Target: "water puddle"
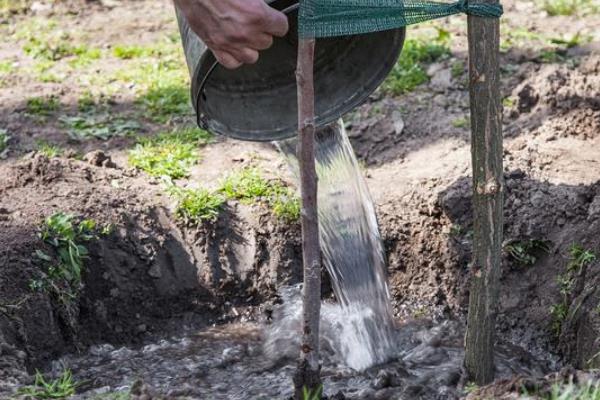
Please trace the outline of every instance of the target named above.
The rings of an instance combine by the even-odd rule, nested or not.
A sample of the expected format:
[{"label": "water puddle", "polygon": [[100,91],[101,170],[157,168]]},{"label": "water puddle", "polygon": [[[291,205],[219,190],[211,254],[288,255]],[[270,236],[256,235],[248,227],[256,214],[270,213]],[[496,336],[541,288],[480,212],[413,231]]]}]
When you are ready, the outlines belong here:
[{"label": "water puddle", "polygon": [[[337,303],[323,303],[321,319],[322,374],[326,395],[333,396],[340,392],[350,399],[453,399],[461,396],[457,385],[461,376],[464,330],[460,323],[453,321],[416,321],[399,325],[393,319],[386,273],[386,262],[373,203],[341,121],[317,133],[317,168],[319,179],[319,214],[324,263],[330,275]],[[116,348],[109,345],[94,346],[84,355],[69,355],[51,364],[56,375],[65,368],[70,368],[78,381],[84,382],[77,398],[93,398],[110,393],[127,393],[136,380],[141,380],[156,394],[173,398],[245,400],[254,399],[288,399],[292,394],[292,376],[300,353],[301,287],[281,288],[282,303],[274,309],[270,320],[257,323],[241,323],[218,326],[175,338],[166,339],[138,348]],[[516,374],[541,375],[546,371],[524,351],[499,345],[497,352],[498,377],[508,377]],[[277,143],[293,170],[297,175],[296,140]]]}]

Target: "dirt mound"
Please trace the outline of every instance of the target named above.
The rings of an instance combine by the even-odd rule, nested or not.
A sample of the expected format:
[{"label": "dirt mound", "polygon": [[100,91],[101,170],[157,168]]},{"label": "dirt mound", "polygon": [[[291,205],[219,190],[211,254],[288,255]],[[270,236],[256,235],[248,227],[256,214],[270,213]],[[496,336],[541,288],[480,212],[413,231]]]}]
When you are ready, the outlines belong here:
[{"label": "dirt mound", "polygon": [[[33,154],[11,167],[5,165],[0,172],[0,281],[0,350],[5,364],[17,373],[23,366],[34,367],[69,350],[100,342],[118,343],[139,342],[149,335],[181,330],[183,326],[208,324],[220,319],[239,316],[247,308],[271,296],[278,282],[298,280],[300,246],[293,229],[281,225],[265,210],[248,210],[245,205],[232,204],[215,223],[197,227],[178,227],[168,209],[169,201],[134,172],[92,165],[114,166],[108,157],[96,154],[87,162]],[[44,218],[59,211],[94,220],[98,226],[107,228],[105,233],[86,243],[89,252],[82,275],[83,288],[75,300],[67,306],[46,290],[31,290],[31,282],[40,277],[43,262],[35,253],[40,250],[50,255],[56,254],[38,235]]]},{"label": "dirt mound", "polygon": [[565,65],[558,68],[554,65],[535,66],[530,69],[528,77],[513,89],[510,99],[505,111],[505,115],[514,121],[509,122],[509,131],[519,128],[534,129],[534,134],[544,134],[548,136],[565,137],[569,136],[587,139],[596,137],[600,131],[600,99],[598,95],[600,91],[600,56],[591,55],[581,61],[580,65],[574,68]]}]

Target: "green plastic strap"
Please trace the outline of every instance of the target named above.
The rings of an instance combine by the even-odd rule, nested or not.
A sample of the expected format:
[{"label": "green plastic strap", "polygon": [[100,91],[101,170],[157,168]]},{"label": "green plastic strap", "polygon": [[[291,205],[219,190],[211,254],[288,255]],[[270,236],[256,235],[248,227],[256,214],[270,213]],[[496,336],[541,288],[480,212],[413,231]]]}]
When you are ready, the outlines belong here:
[{"label": "green plastic strap", "polygon": [[303,0],[300,7],[299,24],[299,36],[304,37],[332,37],[374,32],[392,29],[461,13],[483,17],[499,18],[503,13],[502,5],[498,3],[470,3],[466,0],[461,0],[454,3],[447,3],[423,0]]}]

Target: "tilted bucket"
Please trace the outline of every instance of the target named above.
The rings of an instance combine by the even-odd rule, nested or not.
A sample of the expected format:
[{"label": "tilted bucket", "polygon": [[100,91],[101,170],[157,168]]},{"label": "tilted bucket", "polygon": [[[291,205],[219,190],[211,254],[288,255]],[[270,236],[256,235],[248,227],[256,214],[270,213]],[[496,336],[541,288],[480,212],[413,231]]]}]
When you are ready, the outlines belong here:
[{"label": "tilted bucket", "polygon": [[[191,95],[199,126],[212,132],[242,140],[261,141],[280,140],[294,136],[297,132],[297,96],[295,72],[297,57],[297,26],[298,0],[268,0],[269,5],[287,14],[290,26],[289,32],[284,38],[275,38],[272,47],[260,53],[259,61],[252,65],[246,65],[234,70],[228,70],[217,63],[213,55],[191,29],[181,11],[176,11],[187,63],[191,78]],[[364,101],[381,83],[393,67],[402,49],[405,33],[403,28],[375,33],[335,38],[317,39],[315,54],[315,93],[316,123],[320,126],[333,122]]]}]

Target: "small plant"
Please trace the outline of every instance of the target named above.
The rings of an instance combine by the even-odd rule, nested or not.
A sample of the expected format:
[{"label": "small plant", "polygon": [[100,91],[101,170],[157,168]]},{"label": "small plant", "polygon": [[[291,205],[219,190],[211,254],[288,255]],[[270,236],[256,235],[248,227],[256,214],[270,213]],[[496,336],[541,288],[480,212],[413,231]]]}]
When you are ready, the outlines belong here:
[{"label": "small plant", "polygon": [[516,101],[515,98],[508,96],[509,97],[505,97],[502,101],[502,105],[507,108],[511,108],[515,106],[516,105]]},{"label": "small plant", "polygon": [[297,221],[300,219],[301,209],[300,199],[292,189],[286,187],[282,187],[281,190],[277,190],[270,202],[272,206],[275,216],[289,223]]},{"label": "small plant", "polygon": [[36,399],[63,399],[75,395],[77,384],[73,379],[72,373],[69,369],[65,369],[62,374],[57,380],[47,381],[39,371],[36,371],[35,380],[33,385],[24,387],[18,390],[18,394],[32,397]]},{"label": "small plant", "polygon": [[462,60],[458,60],[454,62],[453,62],[451,66],[451,73],[453,78],[456,79],[462,75],[465,71],[466,69],[463,61]]},{"label": "small plant", "polygon": [[590,251],[577,244],[573,244],[569,250],[570,261],[567,264],[565,273],[557,277],[557,282],[562,298],[561,302],[551,306],[550,312],[552,317],[551,330],[557,338],[560,335],[564,321],[568,317],[570,298],[571,297],[577,276],[582,270],[585,267],[596,261],[596,255]]},{"label": "small plant", "polygon": [[557,384],[553,385],[549,394],[543,399],[548,400],[600,400],[600,383],[596,382],[588,382],[579,386],[572,383],[567,385]]},{"label": "small plant", "polygon": [[269,181],[262,177],[261,171],[257,168],[253,167],[247,167],[230,174],[222,181],[219,190],[226,198],[239,200],[244,203],[249,204],[262,201],[268,204],[272,208],[274,213],[277,217],[289,222],[297,221],[299,219],[301,208],[299,199],[294,191],[277,181]]},{"label": "small plant", "polygon": [[36,250],[36,255],[47,267],[41,278],[30,281],[29,287],[33,291],[47,291],[55,296],[61,304],[67,306],[76,298],[81,286],[81,279],[84,261],[88,254],[88,249],[82,244],[95,238],[94,231],[96,223],[92,220],[86,218],[77,224],[74,220],[74,216],[59,212],[46,218],[39,235],[42,240],[54,248],[57,255],[57,259],[41,250]]},{"label": "small plant", "polygon": [[181,84],[173,85],[157,84],[149,88],[147,92],[137,100],[142,104],[146,110],[146,116],[156,123],[166,123],[174,116],[179,116],[189,114],[192,110],[189,98],[188,86]]},{"label": "small plant", "polygon": [[454,119],[452,122],[452,126],[456,128],[467,128],[470,126],[470,122],[468,118],[466,117],[461,117]]},{"label": "small plant", "polygon": [[303,400],[321,400],[323,388],[321,384],[318,388],[313,391],[312,391],[305,387],[303,387]]},{"label": "small plant", "polygon": [[51,158],[58,157],[62,155],[64,151],[60,146],[43,141],[39,140],[41,141],[37,141],[37,151],[49,158]]},{"label": "small plant", "polygon": [[552,320],[550,328],[555,337],[559,337],[562,330],[562,326],[568,315],[568,306],[564,303],[560,303],[551,306],[550,311],[551,316]]},{"label": "small plant", "polygon": [[146,57],[153,54],[152,50],[146,47],[139,46],[133,45],[134,46],[122,45],[118,45],[113,48],[113,55],[118,58],[126,60],[135,58]]},{"label": "small plant", "polygon": [[544,240],[538,240],[534,239],[530,240],[512,241],[504,246],[505,251],[512,260],[523,266],[529,266],[534,264],[537,260],[537,253],[542,252],[548,253],[549,249],[549,242]]},{"label": "small plant", "polygon": [[187,128],[173,131],[169,133],[163,133],[153,138],[140,140],[136,146],[129,153],[129,163],[133,166],[142,170],[152,176],[159,177],[167,177],[173,179],[177,179],[189,176],[189,170],[199,159],[197,147],[210,141],[212,137],[205,131],[194,128]]},{"label": "small plant", "polygon": [[84,113],[76,116],[65,116],[60,118],[61,123],[68,128],[69,136],[74,139],[79,140],[94,138],[103,140],[107,140],[112,137],[119,136],[124,136],[135,133],[142,127],[135,121],[128,121],[121,118],[115,118],[109,114],[101,115],[95,115],[91,113]]},{"label": "small plant", "polygon": [[467,382],[465,386],[464,387],[464,391],[468,394],[476,392],[478,389],[479,391],[479,386],[474,382]]},{"label": "small plant", "polygon": [[218,217],[219,213],[223,206],[225,199],[222,195],[211,192],[206,189],[184,189],[173,186],[168,190],[170,194],[177,198],[178,202],[176,209],[176,216],[187,223],[200,223],[204,221],[213,221]]},{"label": "small plant", "polygon": [[419,85],[428,81],[429,79],[425,70],[425,64],[433,62],[445,55],[451,54],[448,45],[448,36],[441,32],[446,31],[439,30],[437,38],[431,41],[427,41],[422,39],[410,39],[405,42],[402,53],[398,62],[382,86],[384,92],[395,95],[399,95],[411,91]]},{"label": "small plant", "polygon": [[34,97],[27,99],[26,108],[26,113],[32,115],[43,117],[47,117],[59,109],[59,104],[58,99],[54,96],[47,97]]},{"label": "small plant", "polygon": [[551,16],[568,16],[573,15],[579,13],[593,12],[595,7],[591,0],[543,0],[540,5],[543,10],[547,12]]},{"label": "small plant", "polygon": [[249,167],[251,168],[244,168],[230,174],[221,182],[220,191],[222,193],[229,199],[236,199],[246,203],[250,203],[258,199],[267,197],[271,192],[271,186],[269,182],[262,177],[260,171],[256,168]]},{"label": "small plant", "polygon": [[10,139],[10,137],[5,129],[0,129],[0,158],[8,148],[8,143]]}]

